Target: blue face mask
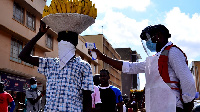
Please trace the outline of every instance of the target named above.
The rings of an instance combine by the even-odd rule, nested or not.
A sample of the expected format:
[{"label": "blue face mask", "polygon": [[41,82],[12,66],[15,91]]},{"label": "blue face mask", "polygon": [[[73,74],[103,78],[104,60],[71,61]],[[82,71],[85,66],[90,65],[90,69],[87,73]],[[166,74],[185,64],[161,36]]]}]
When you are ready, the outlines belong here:
[{"label": "blue face mask", "polygon": [[32,90],[33,89],[36,89],[37,88],[37,84],[35,84],[31,85]]},{"label": "blue face mask", "polygon": [[152,40],[150,39],[149,38],[146,42],[147,48],[152,52],[156,52],[156,47],[157,43],[152,43]]}]

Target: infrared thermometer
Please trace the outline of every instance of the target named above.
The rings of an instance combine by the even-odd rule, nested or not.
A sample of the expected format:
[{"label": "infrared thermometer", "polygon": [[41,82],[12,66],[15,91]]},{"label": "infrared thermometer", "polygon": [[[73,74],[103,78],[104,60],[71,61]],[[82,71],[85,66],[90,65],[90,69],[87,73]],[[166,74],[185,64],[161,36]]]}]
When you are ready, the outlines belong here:
[{"label": "infrared thermometer", "polygon": [[[91,49],[96,48],[95,43],[91,43],[87,42],[85,44],[86,48]],[[92,51],[91,52],[92,56],[92,60],[96,60],[97,57],[96,52]]]}]

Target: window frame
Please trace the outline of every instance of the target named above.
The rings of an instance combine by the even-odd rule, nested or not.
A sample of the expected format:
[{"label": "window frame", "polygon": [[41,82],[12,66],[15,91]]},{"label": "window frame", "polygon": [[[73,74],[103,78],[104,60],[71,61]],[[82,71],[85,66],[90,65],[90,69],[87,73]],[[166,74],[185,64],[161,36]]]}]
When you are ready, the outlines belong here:
[{"label": "window frame", "polygon": [[[52,50],[53,50],[53,37],[51,35],[47,34],[46,37],[45,43],[46,47]],[[49,44],[50,42],[50,46]]]},{"label": "window frame", "polygon": [[[10,60],[17,63],[24,64],[25,65],[33,68],[34,66],[28,63],[23,61],[18,57],[23,48],[25,47],[24,42],[19,40],[14,37],[11,37],[11,42],[10,46],[11,44],[10,53]],[[17,56],[16,57],[12,56],[15,55],[13,53],[14,47],[12,46],[14,46],[17,45],[16,48],[17,46],[18,51],[17,49],[17,55],[16,53]],[[34,55],[35,51],[34,52],[34,47],[32,51],[31,50],[31,55]]]},{"label": "window frame", "polygon": [[[17,38],[12,37],[11,39],[11,43],[10,56],[10,60],[11,60],[18,63],[22,63],[22,61],[19,57],[18,59],[18,54],[19,55],[22,50],[23,44],[23,42],[16,39]],[[17,51],[18,49],[16,56],[17,54],[17,57],[14,56],[14,51],[13,53],[14,49],[14,46],[17,45],[16,48],[17,46]],[[21,46],[20,47],[20,45],[21,45]]]},{"label": "window frame", "polygon": [[[23,8],[18,4],[15,2],[14,1],[13,8],[13,19],[17,21],[22,24],[24,24],[25,20],[25,12],[24,8]],[[19,12],[20,14],[19,13],[20,18],[16,17],[19,16],[17,14],[17,12],[18,14],[17,9],[21,12]]]},{"label": "window frame", "polygon": [[[36,29],[36,17],[28,11],[26,9],[26,27],[27,27],[33,31],[37,30]],[[30,22],[29,19],[30,18],[31,19],[31,23],[28,22]],[[31,25],[30,26],[30,24],[31,24]]]}]

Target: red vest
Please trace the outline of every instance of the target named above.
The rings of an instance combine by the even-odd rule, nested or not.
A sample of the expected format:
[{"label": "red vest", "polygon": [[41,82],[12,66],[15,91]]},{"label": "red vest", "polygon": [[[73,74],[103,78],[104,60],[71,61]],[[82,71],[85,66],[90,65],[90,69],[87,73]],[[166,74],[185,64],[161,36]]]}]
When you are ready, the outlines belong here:
[{"label": "red vest", "polygon": [[175,47],[179,49],[184,55],[186,58],[186,63],[188,64],[187,58],[185,54],[180,48],[175,45],[172,44],[172,45],[167,46],[163,51],[160,56],[158,62],[158,66],[159,72],[164,82],[172,89],[180,90],[180,88],[174,88],[171,87],[171,83],[177,83],[179,86],[180,87],[180,82],[174,81],[170,81],[170,79],[168,71],[168,57],[169,51],[171,47]]}]

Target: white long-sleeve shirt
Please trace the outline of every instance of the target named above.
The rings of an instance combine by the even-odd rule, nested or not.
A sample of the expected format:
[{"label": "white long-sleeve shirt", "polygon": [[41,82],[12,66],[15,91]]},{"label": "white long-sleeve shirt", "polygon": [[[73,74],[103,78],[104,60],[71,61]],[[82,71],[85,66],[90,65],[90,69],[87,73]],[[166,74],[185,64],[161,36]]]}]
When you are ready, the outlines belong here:
[{"label": "white long-sleeve shirt", "polygon": [[[186,59],[186,58],[182,52],[177,48],[176,47],[172,47],[169,51],[168,60],[168,70],[169,76],[171,81],[176,81],[180,82],[181,87],[182,91],[182,96],[183,100],[185,103],[190,102],[195,98],[196,90],[195,86],[195,82],[191,73],[185,61]],[[123,73],[132,74],[145,73],[145,71],[146,61],[142,62],[128,62],[124,61],[123,63],[122,70]],[[180,92],[177,90],[173,90],[175,89],[171,90],[175,93],[176,97],[176,106],[179,107],[183,108],[182,104],[180,100]],[[172,44],[172,42],[169,42],[161,49],[162,50],[155,55],[159,56],[166,46],[168,46]],[[179,88],[177,84],[172,84],[171,87],[175,88]]]}]

